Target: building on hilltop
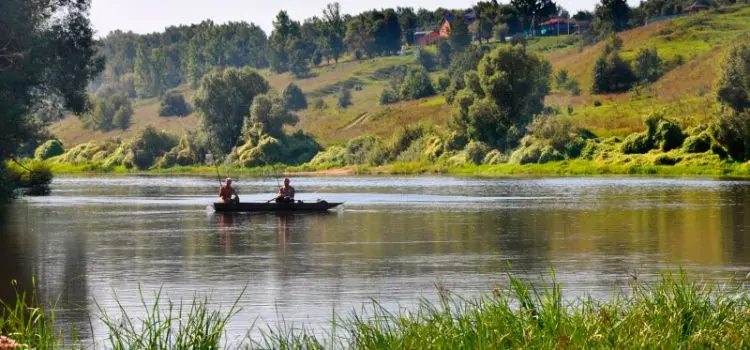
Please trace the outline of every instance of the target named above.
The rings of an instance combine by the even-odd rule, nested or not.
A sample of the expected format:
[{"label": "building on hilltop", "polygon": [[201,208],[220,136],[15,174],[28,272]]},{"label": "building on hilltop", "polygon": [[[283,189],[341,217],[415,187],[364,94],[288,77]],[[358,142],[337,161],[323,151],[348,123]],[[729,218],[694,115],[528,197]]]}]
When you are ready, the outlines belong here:
[{"label": "building on hilltop", "polygon": [[684,13],[691,14],[697,13],[701,11],[709,10],[710,6],[700,1],[696,1],[684,11]]}]

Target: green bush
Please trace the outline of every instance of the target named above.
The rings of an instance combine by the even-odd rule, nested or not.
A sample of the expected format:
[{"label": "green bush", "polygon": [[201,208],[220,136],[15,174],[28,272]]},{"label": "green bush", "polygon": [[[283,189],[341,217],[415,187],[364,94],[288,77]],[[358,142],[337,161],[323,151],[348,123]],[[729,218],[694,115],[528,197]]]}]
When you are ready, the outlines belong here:
[{"label": "green bush", "polygon": [[350,106],[352,103],[352,96],[350,88],[346,87],[342,87],[339,93],[338,98],[338,106],[342,108],[346,108]]},{"label": "green bush", "polygon": [[367,136],[362,136],[351,139],[345,146],[345,163],[349,165],[353,165],[368,164],[368,161],[372,159],[372,154],[379,151],[384,148],[384,143],[378,136]]},{"label": "green bush", "polygon": [[59,140],[53,139],[47,141],[36,149],[34,154],[36,159],[41,160],[45,160],[57,156],[61,155],[65,152],[62,144]]},{"label": "green bush", "polygon": [[313,103],[313,109],[318,110],[322,110],[326,108],[327,106],[324,100],[320,98],[318,99],[316,99]]},{"label": "green bush", "polygon": [[512,153],[509,159],[509,163],[521,165],[533,163],[538,163],[542,155],[542,151],[544,147],[538,142],[531,142],[531,143],[523,145]]},{"label": "green bush", "polygon": [[663,151],[667,151],[681,147],[685,139],[685,136],[679,126],[672,122],[666,119],[661,119],[657,125],[654,136],[656,142],[658,142],[658,147]]},{"label": "green bush", "polygon": [[395,103],[399,102],[399,94],[395,91],[389,88],[384,88],[380,95],[379,102],[382,105],[386,105]]},{"label": "green bush", "polygon": [[436,135],[432,135],[427,137],[426,136],[425,144],[424,148],[422,152],[423,158],[426,158],[427,160],[434,161],[444,154],[446,146],[442,138]]},{"label": "green bush", "polygon": [[486,155],[482,162],[484,164],[493,165],[507,163],[508,161],[508,157],[504,154],[498,150],[492,150]]},{"label": "green bush", "polygon": [[656,48],[643,48],[638,53],[634,62],[634,72],[639,81],[646,82],[655,82],[664,74],[664,67],[663,62],[658,55]]},{"label": "green bush", "polygon": [[300,88],[294,83],[291,83],[283,90],[282,95],[283,100],[288,109],[294,111],[307,109],[308,103],[304,94]]},{"label": "green bush", "polygon": [[621,151],[625,154],[644,154],[655,147],[651,136],[646,132],[641,133],[635,133],[630,135],[622,142],[621,147]]},{"label": "green bush", "polygon": [[179,116],[181,117],[189,115],[192,112],[191,109],[186,102],[183,95],[175,91],[169,91],[162,99],[160,103],[159,112],[159,116],[164,117],[175,116]]},{"label": "green bush", "polygon": [[437,67],[438,61],[435,55],[428,51],[423,48],[419,48],[417,52],[419,64],[427,71],[434,71]]},{"label": "green bush", "polygon": [[683,150],[688,153],[703,153],[709,151],[711,148],[712,141],[711,137],[708,133],[704,131],[696,136],[691,136],[686,138],[683,144]]},{"label": "green bush", "polygon": [[629,90],[638,79],[627,62],[625,62],[619,54],[619,50],[622,45],[622,40],[614,35],[594,65],[592,84],[591,90],[593,94],[620,92]]},{"label": "green bush", "polygon": [[444,75],[442,75],[437,78],[437,80],[435,84],[436,90],[441,93],[445,92],[449,89],[451,82],[449,77]]},{"label": "green bush", "polygon": [[315,166],[320,166],[327,165],[335,167],[346,165],[346,157],[347,153],[345,147],[336,146],[332,146],[325,150],[316,154],[314,158],[309,162],[310,165]]},{"label": "green bush", "polygon": [[667,154],[658,154],[654,159],[654,165],[674,165],[680,162],[681,159],[673,157]]},{"label": "green bush", "polygon": [[400,87],[400,97],[404,100],[411,100],[418,99],[435,95],[435,91],[432,85],[432,83],[426,71],[419,69],[414,69],[409,71]]},{"label": "green bush", "polygon": [[491,149],[488,145],[482,142],[476,141],[470,141],[466,147],[465,151],[469,160],[475,164],[482,164],[487,154],[490,153]]},{"label": "green bush", "polygon": [[565,159],[564,155],[557,150],[551,146],[545,146],[541,151],[538,161],[539,164],[543,164],[549,162],[556,161],[560,161]]}]

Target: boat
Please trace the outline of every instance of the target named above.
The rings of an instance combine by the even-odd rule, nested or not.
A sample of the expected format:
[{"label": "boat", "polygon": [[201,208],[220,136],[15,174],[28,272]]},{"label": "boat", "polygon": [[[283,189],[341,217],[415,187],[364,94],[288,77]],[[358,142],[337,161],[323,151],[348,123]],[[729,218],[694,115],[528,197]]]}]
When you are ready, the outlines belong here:
[{"label": "boat", "polygon": [[214,210],[217,212],[227,213],[248,212],[319,212],[326,211],[344,204],[341,202],[337,203],[322,200],[314,202],[304,202],[300,201],[287,203],[265,202],[252,202],[233,204],[235,203],[214,203]]}]

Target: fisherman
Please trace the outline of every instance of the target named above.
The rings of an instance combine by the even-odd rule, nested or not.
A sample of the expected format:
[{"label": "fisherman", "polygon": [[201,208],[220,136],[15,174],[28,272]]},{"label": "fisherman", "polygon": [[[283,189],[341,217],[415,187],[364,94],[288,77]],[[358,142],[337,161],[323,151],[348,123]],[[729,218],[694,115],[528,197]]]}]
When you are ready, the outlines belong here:
[{"label": "fisherman", "polygon": [[223,204],[224,203],[239,204],[240,200],[238,196],[237,192],[232,186],[232,181],[231,177],[225,180],[225,184],[221,187],[219,192],[219,196]]},{"label": "fisherman", "polygon": [[279,188],[279,191],[276,200],[277,203],[293,203],[294,201],[295,191],[294,187],[290,186],[290,182],[289,178],[285,178],[283,186]]}]

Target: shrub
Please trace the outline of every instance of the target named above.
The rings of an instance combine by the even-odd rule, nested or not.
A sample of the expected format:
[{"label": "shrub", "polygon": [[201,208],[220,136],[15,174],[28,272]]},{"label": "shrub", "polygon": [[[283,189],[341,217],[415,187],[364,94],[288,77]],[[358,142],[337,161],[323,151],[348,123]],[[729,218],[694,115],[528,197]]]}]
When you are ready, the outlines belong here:
[{"label": "shrub", "polygon": [[180,117],[189,115],[191,113],[191,109],[186,102],[183,95],[175,91],[169,91],[163,98],[160,103],[159,116],[165,117],[172,116],[180,116]]},{"label": "shrub", "polygon": [[599,100],[594,100],[593,102],[593,106],[595,107],[599,107],[602,106],[602,102]]},{"label": "shrub", "polygon": [[326,108],[327,106],[325,102],[322,98],[318,98],[320,99],[316,99],[313,103],[313,108],[316,110],[322,110]]},{"label": "shrub", "polygon": [[748,151],[750,147],[750,128],[747,121],[750,120],[750,113],[736,114],[738,113],[729,113],[721,115],[713,121],[710,126],[710,131],[714,138],[723,149],[736,161],[743,161],[747,159]]},{"label": "shrub", "polygon": [[444,142],[440,137],[435,135],[432,135],[426,138],[424,148],[422,152],[423,157],[431,161],[435,161],[444,153],[446,146]]},{"label": "shrub", "polygon": [[338,96],[338,106],[342,108],[346,108],[352,104],[352,95],[349,87],[344,86],[340,90],[340,92]]},{"label": "shrub", "polygon": [[35,159],[40,160],[45,160],[57,156],[61,155],[65,152],[62,144],[59,140],[53,139],[47,141],[41,145],[35,150],[34,155]]},{"label": "shrub", "polygon": [[658,147],[663,151],[667,151],[681,147],[684,141],[685,136],[679,126],[672,122],[666,119],[661,119],[657,125],[654,136],[656,142],[658,142]]},{"label": "shrub", "polygon": [[440,75],[437,79],[435,86],[437,91],[442,93],[448,90],[450,86],[451,82],[449,77],[444,75]]},{"label": "shrub", "polygon": [[545,146],[541,151],[538,161],[539,164],[543,164],[549,162],[556,161],[560,161],[565,159],[564,155],[557,150],[551,146]]},{"label": "shrub", "polygon": [[730,107],[736,112],[741,112],[746,109],[750,109],[750,68],[750,44],[743,44],[732,49],[726,58],[723,64],[721,76],[718,82],[717,91],[717,97],[718,101]]},{"label": "shrub", "polygon": [[655,157],[653,161],[654,165],[669,165],[669,166],[677,164],[681,159],[673,157],[667,154],[659,154],[659,155]]},{"label": "shrub", "polygon": [[418,60],[421,66],[427,71],[434,71],[437,67],[438,63],[435,55],[428,51],[423,48],[420,48],[417,50]]},{"label": "shrub", "polygon": [[525,145],[515,150],[510,156],[509,163],[521,165],[532,163],[537,163],[541,157],[543,148],[539,142],[534,142],[527,145]]},{"label": "shrub", "polygon": [[405,100],[412,100],[432,96],[436,93],[435,92],[430,79],[426,72],[420,69],[414,69],[409,71],[400,87],[400,97]]},{"label": "shrub", "polygon": [[696,136],[692,136],[688,137],[684,140],[683,146],[683,150],[688,153],[703,153],[709,151],[711,148],[711,142],[712,144],[711,136],[706,132],[702,132]]},{"label": "shrub", "polygon": [[294,111],[307,109],[308,103],[304,94],[300,88],[296,85],[294,83],[290,83],[282,92],[282,98],[284,102],[288,109]]},{"label": "shrub", "polygon": [[379,102],[382,105],[386,105],[395,103],[399,102],[399,94],[395,91],[389,88],[384,88],[380,95]]},{"label": "shrub", "polygon": [[655,147],[651,136],[646,132],[641,133],[635,133],[630,135],[625,139],[621,145],[621,151],[625,154],[644,154]]},{"label": "shrub", "polygon": [[525,35],[522,33],[517,33],[512,36],[510,42],[511,45],[519,45],[525,46],[527,45],[527,41]]},{"label": "shrub", "polygon": [[508,157],[504,154],[501,152],[497,150],[492,150],[486,155],[482,163],[484,164],[493,165],[507,163],[508,161]]},{"label": "shrub", "polygon": [[647,48],[642,48],[638,53],[634,62],[634,72],[636,77],[643,82],[655,82],[661,77],[664,72],[663,62],[658,55],[656,48],[649,49]]},{"label": "shrub", "polygon": [[471,141],[466,147],[465,151],[469,160],[475,164],[482,164],[486,156],[492,149],[486,144],[481,142]]}]

